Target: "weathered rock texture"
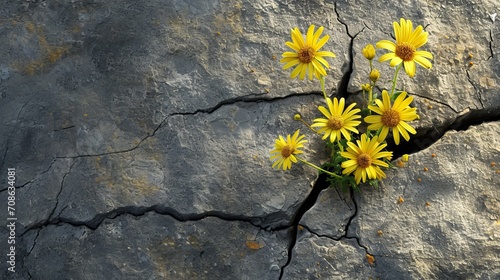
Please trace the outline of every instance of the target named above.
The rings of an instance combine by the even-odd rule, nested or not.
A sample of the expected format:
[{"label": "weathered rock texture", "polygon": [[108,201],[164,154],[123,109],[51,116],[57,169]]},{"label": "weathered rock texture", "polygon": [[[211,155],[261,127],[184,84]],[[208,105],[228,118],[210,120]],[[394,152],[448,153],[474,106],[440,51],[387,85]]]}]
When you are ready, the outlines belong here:
[{"label": "weathered rock texture", "polygon": [[[500,163],[499,137],[500,103],[500,27],[493,14],[500,12],[497,1],[326,1],[147,1],[58,0],[6,1],[0,10],[0,159],[0,209],[7,208],[7,168],[16,168],[16,273],[7,272],[7,228],[0,228],[1,279],[355,279],[359,278],[406,279],[416,278],[493,279],[500,274],[500,173],[492,162]],[[294,26],[304,31],[310,24],[322,25],[331,37],[325,48],[336,53],[326,84],[332,95],[359,98],[359,83],[366,83],[367,63],[359,50],[367,44],[390,38],[393,21],[405,16],[429,31],[429,43],[423,48],[435,54],[432,70],[418,69],[415,79],[400,75],[400,85],[413,95],[422,120],[413,124],[419,131],[409,144],[399,146],[395,154],[413,153],[408,167],[391,170],[380,190],[362,187],[361,192],[342,192],[334,188],[326,189],[314,170],[299,164],[286,172],[272,170],[268,157],[276,136],[307,128],[292,119],[295,112],[310,120],[318,116],[316,106],[322,103],[319,83],[287,79],[290,72],[281,70],[279,59]],[[320,138],[308,133],[307,159],[318,164],[326,158]],[[383,74],[380,87],[387,87],[392,76],[387,64],[376,64]],[[7,210],[2,210],[0,218],[6,222]],[[397,204],[400,195],[405,202]]]}]

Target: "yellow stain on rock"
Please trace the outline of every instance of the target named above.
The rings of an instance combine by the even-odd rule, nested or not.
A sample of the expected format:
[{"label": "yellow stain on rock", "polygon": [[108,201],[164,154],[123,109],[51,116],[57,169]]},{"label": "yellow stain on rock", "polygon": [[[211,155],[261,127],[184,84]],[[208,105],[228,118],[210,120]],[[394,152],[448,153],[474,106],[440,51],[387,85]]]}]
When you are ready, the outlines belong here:
[{"label": "yellow stain on rock", "polygon": [[[161,187],[159,184],[150,180],[146,170],[138,166],[134,166],[133,163],[135,159],[128,155],[111,155],[94,158],[95,169],[98,175],[95,178],[95,182],[106,189],[107,191],[111,192],[113,196],[124,198],[128,201],[135,201],[154,196],[160,191]],[[149,160],[143,164],[148,164]]]},{"label": "yellow stain on rock", "polygon": [[57,45],[49,44],[42,26],[39,26],[32,22],[30,21],[24,23],[24,27],[28,33],[33,34],[32,36],[36,36],[38,42],[39,54],[39,58],[32,60],[27,63],[20,62],[14,63],[13,67],[19,69],[24,73],[28,75],[34,75],[39,73],[45,70],[60,60],[63,56],[69,52],[70,47],[66,45]]}]

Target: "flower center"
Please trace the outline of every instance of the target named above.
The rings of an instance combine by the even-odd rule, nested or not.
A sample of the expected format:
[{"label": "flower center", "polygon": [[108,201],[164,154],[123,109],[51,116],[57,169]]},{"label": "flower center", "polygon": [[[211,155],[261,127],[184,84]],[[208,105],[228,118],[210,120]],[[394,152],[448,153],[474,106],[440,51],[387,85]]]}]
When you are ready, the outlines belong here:
[{"label": "flower center", "polygon": [[333,130],[338,130],[342,128],[344,124],[344,121],[342,117],[338,116],[333,116],[330,118],[329,119],[327,123],[327,126]]},{"label": "flower center", "polygon": [[282,148],[281,153],[281,154],[283,158],[287,158],[294,152],[294,148],[289,145],[286,145]]},{"label": "flower center", "polygon": [[391,128],[395,127],[399,124],[400,120],[400,113],[397,111],[391,109],[387,111],[381,116],[381,122],[386,126]]},{"label": "flower center", "polygon": [[416,51],[415,47],[409,43],[403,42],[404,43],[399,43],[396,45],[396,49],[395,54],[404,61],[409,61],[413,60],[415,51]]},{"label": "flower center", "polygon": [[357,158],[357,163],[360,167],[365,168],[369,167],[370,166],[372,162],[372,158],[369,154],[365,153],[361,153]]},{"label": "flower center", "polygon": [[309,63],[313,60],[315,56],[315,52],[313,48],[306,45],[298,51],[298,56],[299,60],[303,63]]}]

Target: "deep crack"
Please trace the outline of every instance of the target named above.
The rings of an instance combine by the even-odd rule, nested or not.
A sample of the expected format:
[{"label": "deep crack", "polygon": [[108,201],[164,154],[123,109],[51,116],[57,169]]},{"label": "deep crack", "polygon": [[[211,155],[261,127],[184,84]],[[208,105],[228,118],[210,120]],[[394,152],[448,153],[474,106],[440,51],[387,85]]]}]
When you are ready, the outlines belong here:
[{"label": "deep crack", "polygon": [[141,206],[128,206],[120,207],[104,213],[100,213],[96,215],[91,219],[87,221],[79,221],[71,218],[57,217],[50,218],[31,226],[24,231],[20,236],[25,236],[23,235],[32,230],[39,229],[52,225],[70,224],[77,227],[84,226],[92,230],[97,230],[102,223],[106,220],[112,220],[122,215],[131,215],[135,217],[139,217],[151,212],[157,213],[157,214],[169,216],[180,222],[198,221],[210,217],[214,217],[226,221],[237,221],[249,223],[253,226],[266,231],[277,231],[286,228],[286,226],[282,226],[272,227],[264,225],[269,215],[261,216],[250,216],[229,214],[219,211],[209,211],[201,213],[181,213],[174,209],[173,208],[160,205],[154,205],[149,207]]},{"label": "deep crack", "polygon": [[487,59],[487,60],[492,59],[494,55],[493,48],[493,40],[494,42],[493,38],[492,31],[491,29],[489,32],[490,39],[489,44],[490,55]]},{"label": "deep crack", "polygon": [[354,61],[354,40],[357,36],[359,34],[365,29],[365,27],[360,31],[354,35],[350,35],[348,25],[341,20],[340,19],[340,15],[337,9],[337,5],[335,1],[334,6],[334,10],[337,16],[337,21],[343,25],[346,30],[346,34],[350,37],[349,50],[349,59],[346,71],[344,73],[339,83],[337,91],[337,95],[341,98],[343,97],[346,98],[349,96],[348,88],[350,83],[351,77],[353,71]]},{"label": "deep crack", "polygon": [[[469,127],[479,125],[486,122],[491,122],[500,121],[500,110],[492,108],[488,110],[479,109],[475,110],[469,110],[465,113],[457,117],[453,122],[439,126],[428,128],[422,136],[410,137],[410,141],[401,141],[399,145],[395,145],[391,136],[386,139],[388,143],[387,149],[393,152],[393,159],[397,158],[405,154],[410,154],[418,152],[427,148],[440,139],[449,130],[462,131],[467,130]],[[417,131],[418,134],[421,131]]]},{"label": "deep crack", "polygon": [[293,250],[296,244],[299,223],[303,215],[315,204],[318,197],[321,192],[329,186],[326,180],[327,176],[325,174],[321,174],[318,178],[307,198],[305,199],[297,210],[290,222],[289,229],[289,237],[287,262],[281,267],[279,279],[282,279],[285,270],[292,260]]}]

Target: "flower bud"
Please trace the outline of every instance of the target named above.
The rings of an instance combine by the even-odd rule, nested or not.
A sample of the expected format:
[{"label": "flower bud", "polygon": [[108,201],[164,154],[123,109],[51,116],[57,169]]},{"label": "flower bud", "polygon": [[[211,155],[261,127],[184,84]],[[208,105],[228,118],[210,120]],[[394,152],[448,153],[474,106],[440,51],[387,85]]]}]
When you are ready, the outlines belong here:
[{"label": "flower bud", "polygon": [[366,47],[362,49],[362,52],[365,58],[369,60],[372,60],[375,56],[376,52],[374,46],[370,44],[369,44],[365,46]]},{"label": "flower bud", "polygon": [[380,73],[377,69],[373,69],[370,73],[369,78],[371,81],[375,83],[379,78],[380,77]]},{"label": "flower bud", "polygon": [[407,154],[403,154],[402,157],[402,161],[404,162],[408,162],[409,158],[409,155]]},{"label": "flower bud", "polygon": [[300,114],[295,114],[294,116],[294,120],[297,120],[295,121],[300,120],[301,120],[301,118]]},{"label": "flower bud", "polygon": [[361,87],[362,90],[367,92],[371,90],[371,85],[369,84],[362,84]]}]

